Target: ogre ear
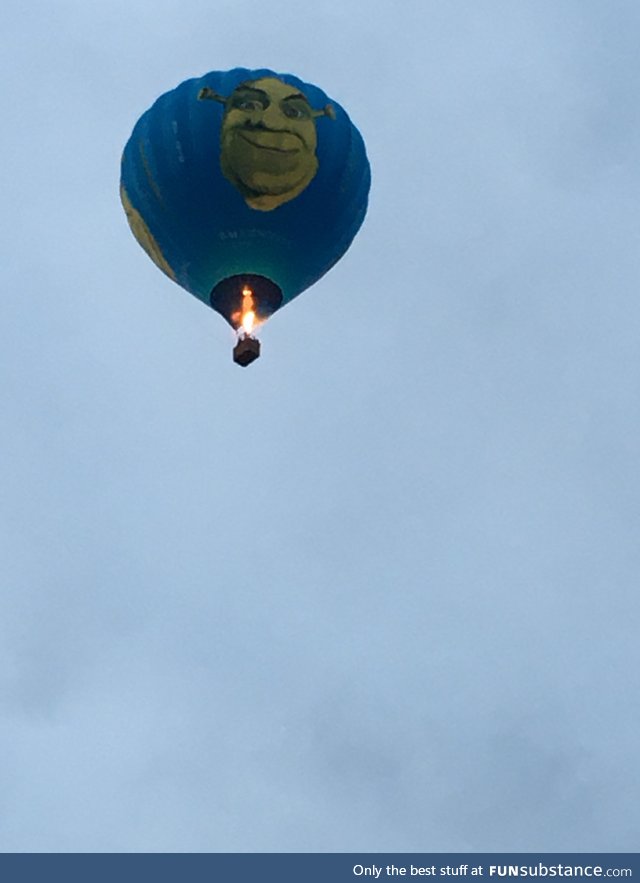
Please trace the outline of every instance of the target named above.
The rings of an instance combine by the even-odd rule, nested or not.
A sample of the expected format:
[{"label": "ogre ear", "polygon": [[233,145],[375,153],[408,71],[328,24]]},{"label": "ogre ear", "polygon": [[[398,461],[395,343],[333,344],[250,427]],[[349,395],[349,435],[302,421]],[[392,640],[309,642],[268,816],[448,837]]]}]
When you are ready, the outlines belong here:
[{"label": "ogre ear", "polygon": [[313,117],[315,118],[323,116],[326,116],[333,120],[337,119],[336,118],[336,114],[334,109],[332,105],[328,103],[324,108],[320,110],[316,110],[312,111]]},{"label": "ogre ear", "polygon": [[224,104],[226,104],[226,99],[218,93],[209,87],[203,87],[199,92],[197,96],[198,100],[214,100]]}]

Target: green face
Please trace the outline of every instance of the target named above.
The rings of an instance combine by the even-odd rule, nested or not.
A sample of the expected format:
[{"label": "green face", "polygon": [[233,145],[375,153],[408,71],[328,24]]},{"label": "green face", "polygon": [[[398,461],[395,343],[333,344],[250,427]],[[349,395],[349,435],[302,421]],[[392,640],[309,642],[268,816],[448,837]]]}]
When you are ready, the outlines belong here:
[{"label": "green face", "polygon": [[308,185],[315,175],[318,167],[316,155],[317,138],[314,114],[305,95],[278,79],[269,77],[243,84],[236,89],[228,100],[221,132],[221,167],[224,175],[240,190],[248,204],[257,209],[270,210],[295,197]]}]

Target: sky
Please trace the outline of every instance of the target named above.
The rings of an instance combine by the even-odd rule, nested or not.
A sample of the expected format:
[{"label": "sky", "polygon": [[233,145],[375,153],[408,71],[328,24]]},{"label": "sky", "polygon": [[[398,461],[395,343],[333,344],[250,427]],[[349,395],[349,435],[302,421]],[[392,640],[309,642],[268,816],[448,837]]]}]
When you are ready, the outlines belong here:
[{"label": "sky", "polygon": [[[0,852],[635,851],[640,841],[638,732],[640,725],[640,469],[640,226],[639,5],[631,0],[450,0],[263,2],[4,0],[0,22],[3,137],[0,146],[2,274],[0,365],[2,384],[0,531]],[[347,255],[323,279],[272,318],[262,331],[263,358],[246,370],[231,363],[232,332],[221,318],[162,275],[131,237],[118,198],[119,156],[135,122],[159,94],[196,75],[237,66],[292,72],[341,103],[365,137],[373,178],[368,217]]]}]

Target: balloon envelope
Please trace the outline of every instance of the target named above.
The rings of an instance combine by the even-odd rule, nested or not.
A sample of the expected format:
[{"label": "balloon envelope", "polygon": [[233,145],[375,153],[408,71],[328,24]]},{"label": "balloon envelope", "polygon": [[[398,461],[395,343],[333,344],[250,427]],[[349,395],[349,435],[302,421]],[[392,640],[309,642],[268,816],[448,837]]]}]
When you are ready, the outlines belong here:
[{"label": "balloon envelope", "polygon": [[159,98],[139,120],[122,154],[121,197],[134,236],[156,264],[173,280],[224,316],[233,327],[239,327],[243,288],[250,287],[258,320],[264,319],[317,281],[347,250],[365,217],[371,175],[362,137],[341,106],[318,88],[289,74],[239,68],[226,72],[213,72],[185,82]]}]

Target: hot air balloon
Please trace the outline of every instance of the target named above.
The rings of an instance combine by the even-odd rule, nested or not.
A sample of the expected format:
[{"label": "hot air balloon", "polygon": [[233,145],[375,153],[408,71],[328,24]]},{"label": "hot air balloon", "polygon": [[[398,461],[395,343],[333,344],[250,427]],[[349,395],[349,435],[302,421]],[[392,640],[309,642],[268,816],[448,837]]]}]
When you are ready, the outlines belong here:
[{"label": "hot air balloon", "polygon": [[191,79],[159,97],[137,122],[122,154],[120,194],[129,224],[139,244],[166,275],[222,315],[238,334],[233,360],[245,367],[261,352],[254,329],[325,274],[344,255],[365,218],[370,181],[370,170],[363,139],[343,108],[317,87],[288,74],[239,68],[224,72],[211,72],[198,79]]}]

